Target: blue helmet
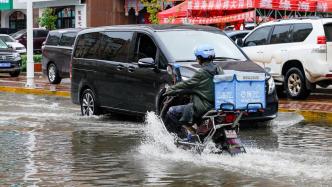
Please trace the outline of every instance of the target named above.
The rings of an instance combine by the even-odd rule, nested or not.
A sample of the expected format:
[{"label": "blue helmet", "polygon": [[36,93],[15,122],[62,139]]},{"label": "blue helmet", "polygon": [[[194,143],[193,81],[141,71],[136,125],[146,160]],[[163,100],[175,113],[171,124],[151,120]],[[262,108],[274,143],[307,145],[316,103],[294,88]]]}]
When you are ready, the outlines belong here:
[{"label": "blue helmet", "polygon": [[196,47],[194,51],[195,56],[199,59],[202,59],[211,60],[215,58],[215,52],[213,47],[209,45],[200,45]]}]

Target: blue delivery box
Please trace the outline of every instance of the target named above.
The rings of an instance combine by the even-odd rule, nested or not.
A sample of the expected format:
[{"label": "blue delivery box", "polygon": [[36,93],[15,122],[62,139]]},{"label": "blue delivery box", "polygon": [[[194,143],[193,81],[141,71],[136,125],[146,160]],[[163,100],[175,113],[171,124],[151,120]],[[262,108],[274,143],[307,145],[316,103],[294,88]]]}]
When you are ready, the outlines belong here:
[{"label": "blue delivery box", "polygon": [[214,76],[215,94],[215,110],[221,109],[225,109],[232,110],[232,109],[239,110],[257,110],[266,107],[265,86],[265,73],[242,72],[238,71],[229,71],[224,74]]}]

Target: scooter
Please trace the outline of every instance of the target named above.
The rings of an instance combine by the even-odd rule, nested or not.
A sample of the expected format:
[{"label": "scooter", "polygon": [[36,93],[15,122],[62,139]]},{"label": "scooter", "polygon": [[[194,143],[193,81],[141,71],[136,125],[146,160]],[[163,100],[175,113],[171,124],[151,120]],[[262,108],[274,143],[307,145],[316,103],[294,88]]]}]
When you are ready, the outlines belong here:
[{"label": "scooter", "polygon": [[[182,138],[178,137],[175,141],[175,144],[179,147],[186,149],[191,149],[195,150],[199,153],[202,153],[209,143],[213,142],[216,145],[217,149],[216,153],[220,153],[227,152],[232,155],[240,153],[245,153],[246,151],[240,140],[238,136],[240,124],[239,122],[246,111],[235,110],[233,105],[230,103],[221,105],[219,110],[210,110],[199,119],[198,119],[193,127],[189,127],[183,126],[184,129],[187,135],[187,138]],[[190,101],[190,97],[186,96],[186,92],[182,93],[179,93],[175,96],[167,96],[164,101],[162,107],[160,114],[161,119],[165,122],[165,116],[170,107],[175,105],[186,104]],[[182,78],[179,65],[173,67],[173,77],[174,83],[182,81]],[[248,104],[248,109],[250,104]]]},{"label": "scooter", "polygon": [[[244,111],[226,110],[222,105],[220,110],[210,110],[205,114],[197,121],[193,127],[183,126],[184,130],[187,134],[186,138],[176,137],[175,143],[179,148],[194,150],[201,154],[207,146],[212,142],[214,143],[217,149],[213,152],[220,154],[226,152],[231,155],[235,155],[241,153],[247,153],[238,135],[240,127],[240,121],[242,117],[246,112]],[[169,107],[173,106],[178,98],[173,96],[169,97],[164,101],[164,106],[161,112],[161,117],[163,120]]]}]

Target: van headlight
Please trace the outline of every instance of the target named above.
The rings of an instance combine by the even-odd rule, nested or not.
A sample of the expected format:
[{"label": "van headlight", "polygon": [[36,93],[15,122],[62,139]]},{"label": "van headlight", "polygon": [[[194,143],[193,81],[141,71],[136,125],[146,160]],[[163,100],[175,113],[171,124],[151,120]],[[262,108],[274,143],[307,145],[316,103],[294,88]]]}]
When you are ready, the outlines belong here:
[{"label": "van headlight", "polygon": [[272,75],[268,80],[268,93],[269,95],[273,93],[275,90],[275,83],[273,77],[272,79]]}]

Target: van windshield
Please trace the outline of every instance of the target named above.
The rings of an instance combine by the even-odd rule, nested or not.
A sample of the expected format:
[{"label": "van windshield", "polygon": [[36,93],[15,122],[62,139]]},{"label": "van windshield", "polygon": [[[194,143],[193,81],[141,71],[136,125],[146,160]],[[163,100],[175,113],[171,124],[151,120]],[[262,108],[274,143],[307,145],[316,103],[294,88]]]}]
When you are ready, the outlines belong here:
[{"label": "van windshield", "polygon": [[194,52],[195,47],[203,44],[207,44],[213,46],[216,54],[216,58],[221,59],[232,59],[240,61],[245,61],[248,59],[244,55],[231,40],[220,32],[201,31],[189,30],[176,30],[172,31],[161,31],[156,33],[165,45],[170,54],[174,57],[176,61],[195,61],[196,59]]}]

